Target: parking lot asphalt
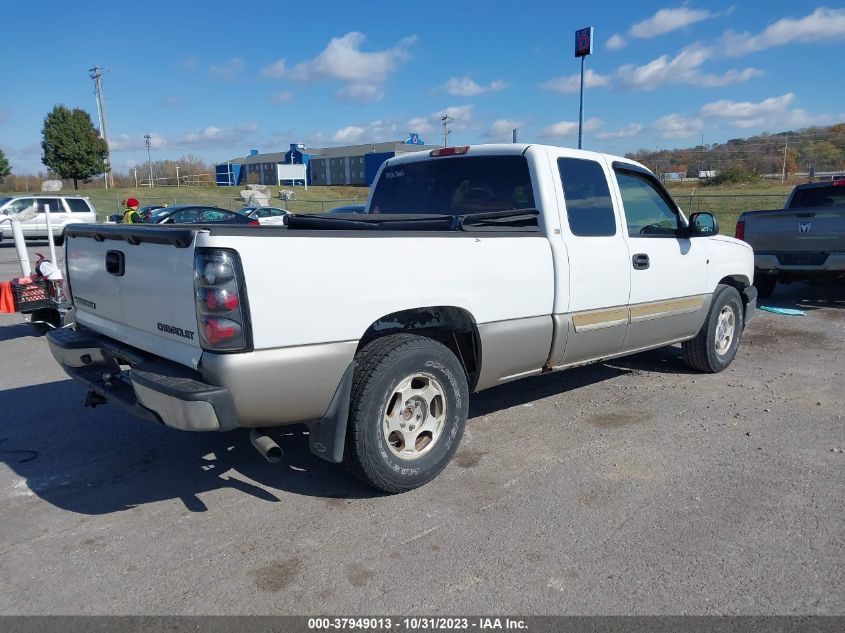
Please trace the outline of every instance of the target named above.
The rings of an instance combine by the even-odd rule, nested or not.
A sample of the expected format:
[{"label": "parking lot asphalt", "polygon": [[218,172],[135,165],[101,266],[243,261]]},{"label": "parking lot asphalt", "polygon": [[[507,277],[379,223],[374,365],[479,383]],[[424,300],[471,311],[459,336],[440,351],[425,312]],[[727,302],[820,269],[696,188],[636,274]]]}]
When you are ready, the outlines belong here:
[{"label": "parking lot asphalt", "polygon": [[[0,315],[0,614],[385,614],[513,613],[528,614],[845,614],[845,290],[794,285],[779,288],[770,305],[805,308],[804,318],[762,313],[747,327],[735,364],[722,374],[704,375],[686,370],[677,347],[508,384],[474,395],[466,434],[454,462],[428,486],[399,496],[382,496],[348,478],[342,468],[312,457],[300,426],[274,433],[285,452],[281,463],[267,464],[250,445],[246,433],[189,434],[137,420],[112,405],[85,410],[83,389],[64,376],[43,341],[16,315]],[[0,280],[17,275],[15,250],[6,240],[0,247]]]}]

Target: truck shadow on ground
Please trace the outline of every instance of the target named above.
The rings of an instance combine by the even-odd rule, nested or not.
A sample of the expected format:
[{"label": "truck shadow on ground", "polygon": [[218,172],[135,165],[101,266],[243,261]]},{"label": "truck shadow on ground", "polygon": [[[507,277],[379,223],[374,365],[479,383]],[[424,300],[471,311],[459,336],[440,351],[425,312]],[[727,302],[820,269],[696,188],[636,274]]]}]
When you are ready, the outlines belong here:
[{"label": "truck shadow on ground", "polygon": [[43,336],[36,328],[28,323],[21,322],[17,324],[4,326],[0,326],[0,342],[21,338],[25,338],[29,337],[36,338]]},{"label": "truck shadow on ground", "polygon": [[[281,462],[270,465],[251,447],[246,430],[229,433],[185,433],[133,418],[116,406],[106,405],[93,410],[82,408],[83,390],[71,380],[0,391],[0,410],[5,412],[0,422],[0,460],[25,482],[26,488],[16,481],[16,494],[32,494],[63,510],[90,515],[110,514],[157,501],[178,499],[192,512],[205,512],[218,496],[203,494],[231,488],[268,503],[279,503],[283,493],[335,499],[363,499],[381,495],[348,476],[342,466],[325,462],[310,454],[305,426],[284,427],[271,433],[285,452]],[[471,397],[471,417],[587,386],[625,374],[627,370],[600,364],[523,380],[491,389]]]},{"label": "truck shadow on ground", "polygon": [[819,310],[845,309],[845,281],[838,284],[820,285],[813,285],[801,282],[796,282],[787,284],[778,284],[772,296],[764,299],[758,299],[758,305],[784,308],[801,309],[809,312]]}]

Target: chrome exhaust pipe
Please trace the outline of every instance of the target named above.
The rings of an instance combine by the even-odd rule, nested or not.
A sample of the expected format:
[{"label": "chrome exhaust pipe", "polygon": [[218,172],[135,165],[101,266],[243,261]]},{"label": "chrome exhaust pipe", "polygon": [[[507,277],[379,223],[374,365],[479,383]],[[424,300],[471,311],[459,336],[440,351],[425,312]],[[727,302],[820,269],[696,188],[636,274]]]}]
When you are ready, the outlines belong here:
[{"label": "chrome exhaust pipe", "polygon": [[250,442],[267,461],[271,463],[275,463],[281,460],[283,452],[277,443],[271,438],[258,429],[252,429],[250,433]]}]

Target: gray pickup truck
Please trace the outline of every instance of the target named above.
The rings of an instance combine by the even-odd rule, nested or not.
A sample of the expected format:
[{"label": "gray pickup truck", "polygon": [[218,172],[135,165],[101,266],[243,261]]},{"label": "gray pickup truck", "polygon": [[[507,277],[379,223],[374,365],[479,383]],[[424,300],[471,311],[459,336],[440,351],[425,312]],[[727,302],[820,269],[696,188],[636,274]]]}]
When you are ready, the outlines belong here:
[{"label": "gray pickup truck", "polygon": [[806,281],[813,283],[835,283],[845,279],[845,177],[826,182],[809,183],[796,186],[791,193],[784,209],[745,212],[738,219],[735,236],[751,245],[755,254],[755,272],[754,283],[760,297],[770,297],[778,282]]}]

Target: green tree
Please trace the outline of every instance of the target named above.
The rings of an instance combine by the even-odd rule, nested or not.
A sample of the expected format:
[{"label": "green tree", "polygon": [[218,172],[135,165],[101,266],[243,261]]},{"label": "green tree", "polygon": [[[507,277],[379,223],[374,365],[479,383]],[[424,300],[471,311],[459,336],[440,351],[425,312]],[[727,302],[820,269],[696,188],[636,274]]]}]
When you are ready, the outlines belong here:
[{"label": "green tree", "polygon": [[11,173],[11,168],[9,162],[6,157],[2,149],[0,149],[0,183],[2,183],[5,177],[9,176]]},{"label": "green tree", "polygon": [[88,113],[78,108],[71,110],[62,105],[57,105],[45,118],[42,133],[43,164],[64,179],[73,179],[74,188],[78,190],[78,180],[86,181],[97,175],[108,171],[108,146],[94,126]]}]

